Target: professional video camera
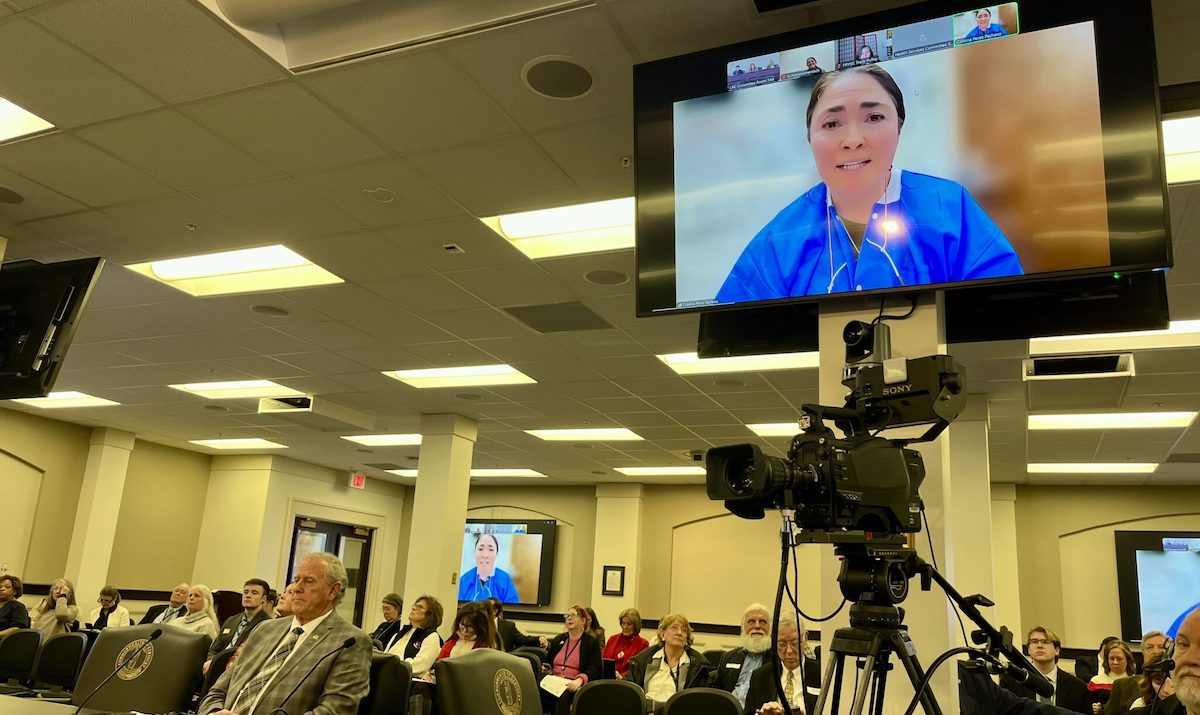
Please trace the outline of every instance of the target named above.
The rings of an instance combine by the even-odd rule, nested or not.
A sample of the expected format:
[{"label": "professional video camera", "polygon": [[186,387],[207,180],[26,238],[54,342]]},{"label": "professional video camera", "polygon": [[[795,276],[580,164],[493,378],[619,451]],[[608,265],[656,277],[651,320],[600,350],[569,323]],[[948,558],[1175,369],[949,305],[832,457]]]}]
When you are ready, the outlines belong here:
[{"label": "professional video camera", "polygon": [[[964,368],[950,356],[939,355],[908,359],[890,357],[888,328],[883,322],[865,323],[852,320],[843,333],[848,358],[842,381],[851,389],[843,407],[806,404],[786,458],[767,456],[757,445],[747,444],[710,449],[707,454],[707,491],[710,499],[723,501],[729,511],[742,518],[760,519],[768,508],[796,509],[796,524],[804,530],[840,533],[845,530],[893,535],[920,531],[920,501],[918,490],[925,476],[922,457],[906,445],[935,439],[966,406]],[[907,439],[887,439],[875,436],[881,429],[933,424],[921,437]],[[832,421],[846,436],[840,439],[826,423]]]}]

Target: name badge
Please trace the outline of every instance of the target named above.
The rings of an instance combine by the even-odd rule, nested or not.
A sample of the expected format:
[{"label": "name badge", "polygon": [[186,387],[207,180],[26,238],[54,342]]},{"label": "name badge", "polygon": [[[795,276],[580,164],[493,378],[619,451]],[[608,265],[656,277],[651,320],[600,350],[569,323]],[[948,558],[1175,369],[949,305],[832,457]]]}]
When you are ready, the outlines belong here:
[{"label": "name badge", "polygon": [[222,631],[223,634],[227,634],[231,633],[232,629],[228,628],[227,628]]},{"label": "name badge", "polygon": [[726,668],[733,669],[739,669],[742,667],[742,663],[730,662],[726,664]]}]

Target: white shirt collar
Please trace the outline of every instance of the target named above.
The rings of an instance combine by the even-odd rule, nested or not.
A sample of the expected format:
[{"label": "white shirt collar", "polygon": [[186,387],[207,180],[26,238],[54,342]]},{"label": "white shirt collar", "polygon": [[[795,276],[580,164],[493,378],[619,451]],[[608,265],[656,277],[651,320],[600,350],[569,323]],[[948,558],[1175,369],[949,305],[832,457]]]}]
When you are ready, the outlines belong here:
[{"label": "white shirt collar", "polygon": [[[889,204],[897,202],[900,198],[902,179],[902,170],[898,165],[894,164],[891,170],[891,178],[888,183],[885,193],[881,200],[875,203]],[[833,206],[830,192],[826,189],[826,204],[827,208]]]},{"label": "white shirt collar", "polygon": [[292,623],[290,630],[297,628],[301,628],[304,632],[302,637],[306,638],[313,633],[318,626],[333,612],[332,607],[329,611],[309,621],[305,624],[301,624],[296,616],[293,616]]}]

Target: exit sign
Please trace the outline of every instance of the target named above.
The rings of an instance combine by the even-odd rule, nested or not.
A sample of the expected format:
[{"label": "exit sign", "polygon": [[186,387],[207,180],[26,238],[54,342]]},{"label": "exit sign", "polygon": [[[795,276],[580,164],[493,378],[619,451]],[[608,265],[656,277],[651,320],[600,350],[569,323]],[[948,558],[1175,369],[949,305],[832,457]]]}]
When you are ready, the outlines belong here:
[{"label": "exit sign", "polygon": [[364,489],[365,487],[366,479],[364,474],[356,472],[349,473],[349,487],[357,489]]}]

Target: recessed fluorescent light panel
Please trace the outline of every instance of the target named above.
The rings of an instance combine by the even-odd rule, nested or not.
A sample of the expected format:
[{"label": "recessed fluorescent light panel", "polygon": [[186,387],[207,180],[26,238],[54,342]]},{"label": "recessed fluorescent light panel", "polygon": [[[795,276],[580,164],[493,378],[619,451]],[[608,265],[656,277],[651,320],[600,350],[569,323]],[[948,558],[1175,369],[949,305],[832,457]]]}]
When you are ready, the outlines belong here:
[{"label": "recessed fluorescent light panel", "polygon": [[271,449],[287,449],[286,445],[259,438],[236,438],[232,439],[189,440],[190,443],[220,450],[248,450]]},{"label": "recessed fluorescent light panel", "polygon": [[1194,116],[1163,121],[1163,133],[1167,183],[1183,183],[1200,181],[1200,116]]},{"label": "recessed fluorescent light panel", "polygon": [[664,467],[633,467],[617,468],[614,470],[627,476],[641,477],[662,476],[702,476],[706,475],[706,468],[698,466],[666,466]]},{"label": "recessed fluorescent light panel", "polygon": [[327,284],[342,283],[343,279],[324,269],[282,245],[273,245],[256,248],[229,251],[129,265],[129,269],[166,284],[194,296],[202,296],[279,290]]},{"label": "recessed fluorescent light panel", "polygon": [[0,97],[0,142],[26,136],[53,129],[54,125],[6,99]]},{"label": "recessed fluorescent light panel", "polygon": [[601,442],[612,441],[636,441],[645,439],[626,428],[585,428],[583,429],[559,429],[525,430],[525,432],[546,441],[569,441],[574,442],[597,441]]},{"label": "recessed fluorescent light panel", "polygon": [[528,257],[535,260],[550,257],[626,249],[634,247],[635,202],[631,197],[626,198],[490,217],[480,219]]},{"label": "recessed fluorescent light panel", "polygon": [[97,407],[102,406],[114,406],[120,403],[74,391],[64,391],[62,392],[51,392],[48,397],[38,398],[24,398],[10,400],[14,402],[44,409]]},{"label": "recessed fluorescent light panel", "polygon": [[819,366],[819,352],[803,352],[747,356],[711,358],[702,359],[695,353],[682,353],[660,355],[656,356],[679,375],[713,374],[815,368]]},{"label": "recessed fluorescent light panel", "polygon": [[303,397],[305,393],[278,384],[267,380],[245,380],[241,381],[223,381],[203,383],[173,384],[168,387],[211,399],[226,399],[276,397]]},{"label": "recessed fluorescent light panel", "polygon": [[1028,416],[1028,429],[1035,430],[1125,429],[1166,428],[1186,428],[1195,416],[1196,412],[1147,412],[1139,413],[1050,414]]},{"label": "recessed fluorescent light panel", "polygon": [[392,434],[388,435],[366,435],[344,436],[340,438],[367,446],[409,446],[421,444],[422,439],[422,435],[418,434]]},{"label": "recessed fluorescent light panel", "polygon": [[1144,474],[1153,473],[1157,467],[1157,463],[1030,463],[1027,467],[1028,474]]},{"label": "recessed fluorescent light panel", "polygon": [[1172,321],[1167,330],[1156,330],[1059,336],[1029,339],[1029,352],[1031,356],[1097,352],[1110,352],[1138,350],[1180,348],[1200,346],[1200,320]]},{"label": "recessed fluorescent light panel", "polygon": [[763,437],[791,437],[797,434],[800,430],[798,421],[788,423],[766,423],[748,424],[747,427],[757,435]]},{"label": "recessed fluorescent light panel", "polygon": [[[470,477],[515,478],[545,478],[547,475],[531,469],[515,468],[471,468]],[[389,473],[404,477],[418,477],[418,469],[396,469],[394,470],[385,470]]]},{"label": "recessed fluorescent light panel", "polygon": [[483,365],[448,368],[439,368],[393,371],[387,371],[383,374],[417,388],[433,388],[506,385],[535,383],[535,380],[506,364]]}]

